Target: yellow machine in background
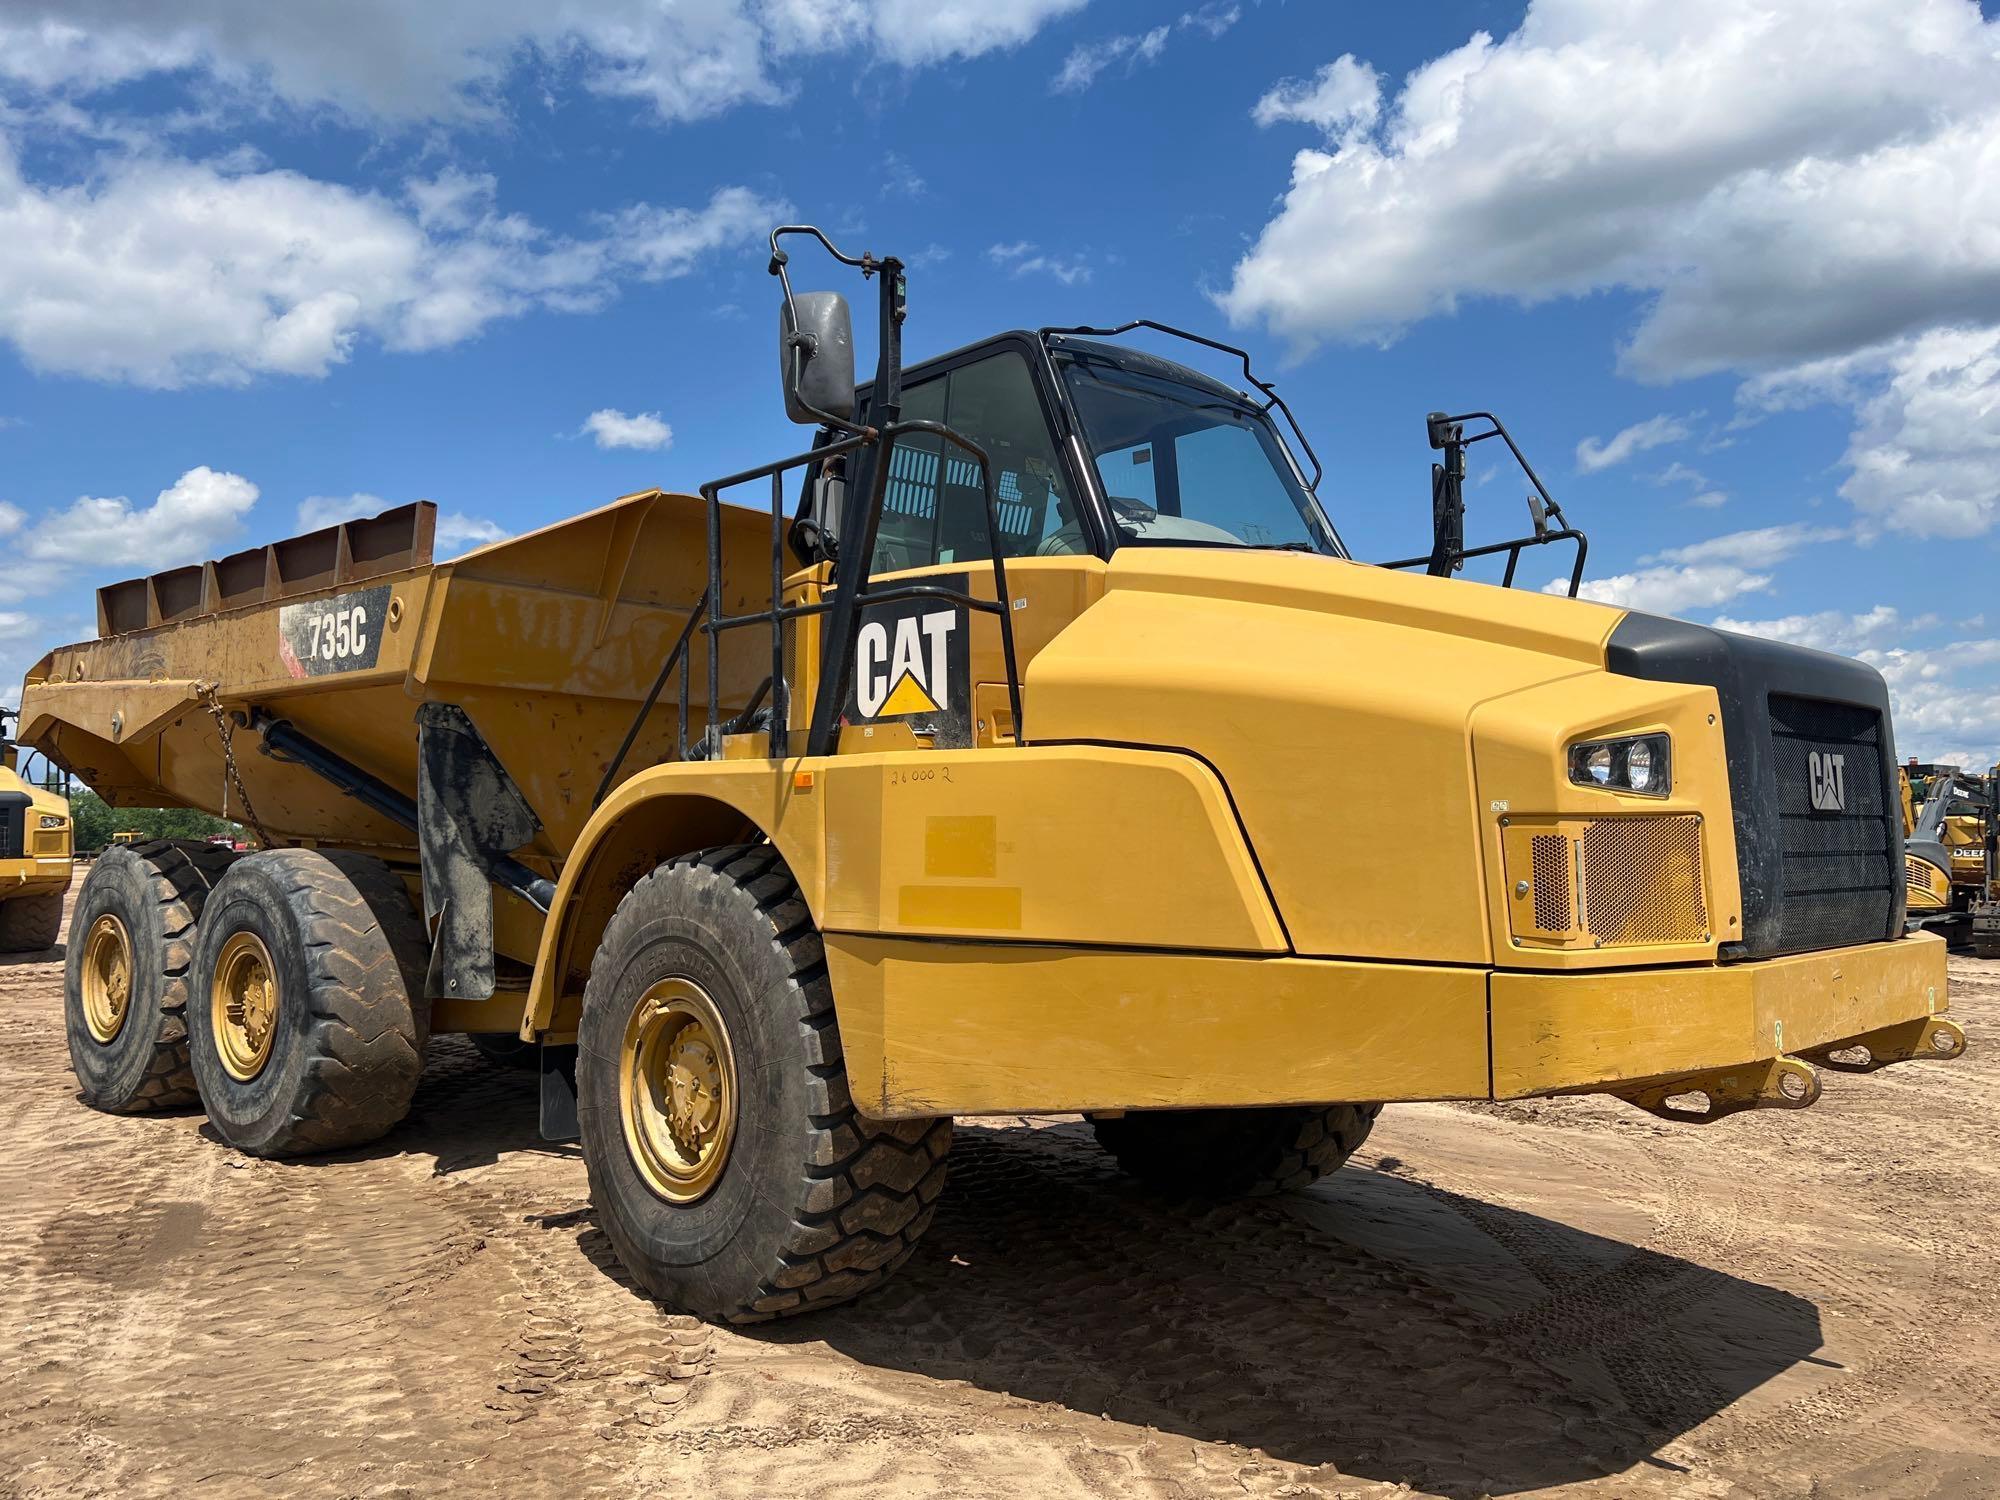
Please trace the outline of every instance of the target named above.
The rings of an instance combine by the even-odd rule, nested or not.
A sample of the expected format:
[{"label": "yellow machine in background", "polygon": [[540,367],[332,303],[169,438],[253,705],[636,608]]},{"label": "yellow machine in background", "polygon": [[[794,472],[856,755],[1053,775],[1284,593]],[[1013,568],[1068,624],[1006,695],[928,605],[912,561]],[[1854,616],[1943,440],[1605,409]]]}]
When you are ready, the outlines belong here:
[{"label": "yellow machine in background", "polygon": [[[1456,579],[1466,560],[1581,540],[1526,464],[1535,534],[1479,549],[1461,540],[1466,447],[1508,435],[1490,415],[1433,416],[1433,547],[1416,576],[1351,559],[1316,497],[1318,463],[1274,391],[1237,360],[1256,396],[1121,341],[1137,328],[1009,333],[904,370],[902,264],[840,255],[816,229],[774,232],[786,412],[817,432],[810,451],[679,496],[654,491],[433,567],[427,505],[101,589],[99,639],[53,649],[28,673],[25,737],[119,806],[231,807],[257,830],[260,852],[176,842],[107,850],[79,895],[66,989],[72,1059],[87,1102],[119,1110],[198,1098],[222,1141],[270,1157],[351,1146],[393,1129],[409,1106],[429,1033],[462,1031],[536,1047],[546,1133],[580,1136],[600,1226],[641,1286],[701,1314],[744,1321],[821,1307],[874,1287],[910,1254],[943,1189],[954,1114],[1077,1110],[1126,1170],[1175,1194],[1259,1192],[1303,1185],[1354,1153],[1385,1102],[1611,1093],[1671,1121],[1814,1103],[1821,1066],[1864,1070],[1963,1051],[1946,1009],[1944,944],[1904,933],[1905,865],[1885,682],[1867,665],[1587,602]],[[808,234],[879,287],[877,375],[857,391],[846,302],[791,290],[781,235]],[[1422,839],[1379,836],[1383,766],[1425,791]],[[740,484],[768,511],[721,503]]]},{"label": "yellow machine in background", "polygon": [[73,874],[71,818],[67,801],[55,792],[25,782],[19,772],[19,749],[6,733],[7,721],[16,717],[16,710],[0,708],[0,952],[28,952],[49,949],[61,938],[64,898]]}]

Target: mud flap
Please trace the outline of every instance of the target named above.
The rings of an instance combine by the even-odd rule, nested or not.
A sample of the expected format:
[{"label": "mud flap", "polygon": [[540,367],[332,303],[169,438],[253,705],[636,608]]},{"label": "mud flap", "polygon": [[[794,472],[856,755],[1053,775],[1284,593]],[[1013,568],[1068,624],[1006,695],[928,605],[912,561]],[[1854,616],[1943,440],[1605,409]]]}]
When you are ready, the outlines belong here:
[{"label": "mud flap", "polygon": [[555,1142],[575,1141],[581,1137],[577,1099],[576,1070],[577,1047],[571,1045],[552,1045],[543,1041],[539,1046],[540,1092],[540,1135],[545,1140]]},{"label": "mud flap", "polygon": [[541,828],[538,818],[462,709],[454,705],[426,703],[416,712],[419,734],[418,835],[422,861],[424,916],[436,928],[426,985],[430,998],[489,999],[495,990],[493,894],[489,869],[492,861],[529,842]]}]

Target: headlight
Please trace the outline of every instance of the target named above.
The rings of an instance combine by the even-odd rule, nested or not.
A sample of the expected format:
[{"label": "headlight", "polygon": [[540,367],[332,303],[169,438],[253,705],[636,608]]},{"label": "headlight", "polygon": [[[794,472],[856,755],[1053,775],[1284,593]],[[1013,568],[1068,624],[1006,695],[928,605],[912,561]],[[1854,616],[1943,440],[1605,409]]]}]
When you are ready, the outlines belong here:
[{"label": "headlight", "polygon": [[1671,790],[1670,738],[1665,733],[1577,743],[1568,748],[1569,780],[1576,785],[1664,798]]},{"label": "headlight", "polygon": [[39,826],[43,829],[55,829],[67,826],[68,819],[61,815],[41,814],[39,818]]}]

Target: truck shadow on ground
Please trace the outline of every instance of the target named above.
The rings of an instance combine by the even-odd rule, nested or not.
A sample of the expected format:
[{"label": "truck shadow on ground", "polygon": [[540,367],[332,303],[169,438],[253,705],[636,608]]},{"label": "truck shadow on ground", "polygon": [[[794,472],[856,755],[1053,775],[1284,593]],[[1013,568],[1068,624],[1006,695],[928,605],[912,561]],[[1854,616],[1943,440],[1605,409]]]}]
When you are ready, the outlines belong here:
[{"label": "truck shadow on ground", "polygon": [[917,1255],[883,1291],[849,1308],[745,1331],[773,1343],[821,1340],[854,1358],[1199,1439],[1235,1443],[1280,1459],[1451,1494],[1508,1493],[1617,1473],[1644,1461],[1672,1470],[1657,1450],[1820,1347],[1818,1309],[1794,1295],[1523,1212],[1441,1191],[1392,1172],[1351,1166],[1309,1194],[1217,1207],[1163,1201],[1117,1175],[1081,1125],[1049,1129],[960,1127],[947,1197]]},{"label": "truck shadow on ground", "polygon": [[[868,1365],[955,1382],[1197,1440],[1238,1444],[1278,1459],[1451,1495],[1505,1494],[1598,1478],[1644,1463],[1674,1471],[1658,1450],[1798,1363],[1811,1361],[1822,1340],[1818,1310],[1809,1300],[1687,1260],[1429,1184],[1370,1151],[1308,1193],[1218,1206],[1159,1198],[1119,1175],[1081,1122],[1037,1127],[959,1126],[950,1185],[919,1251],[883,1290],[849,1307],[736,1331],[770,1344],[823,1344]],[[533,1076],[491,1068],[455,1039],[441,1039],[409,1122],[372,1150],[433,1156],[439,1175],[522,1150],[574,1152],[538,1140]],[[607,1276],[642,1301],[587,1207],[533,1217],[543,1230],[573,1238],[587,1274]]]}]

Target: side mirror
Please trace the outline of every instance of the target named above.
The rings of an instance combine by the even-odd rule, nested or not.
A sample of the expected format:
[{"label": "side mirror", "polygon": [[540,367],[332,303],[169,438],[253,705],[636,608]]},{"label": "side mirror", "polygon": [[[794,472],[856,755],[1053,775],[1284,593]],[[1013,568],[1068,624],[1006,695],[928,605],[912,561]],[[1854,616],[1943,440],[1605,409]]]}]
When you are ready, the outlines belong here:
[{"label": "side mirror", "polygon": [[851,421],[856,399],[854,354],[850,312],[845,298],[836,292],[798,293],[780,307],[781,376],[787,418],[802,425],[821,425],[828,415]]}]

